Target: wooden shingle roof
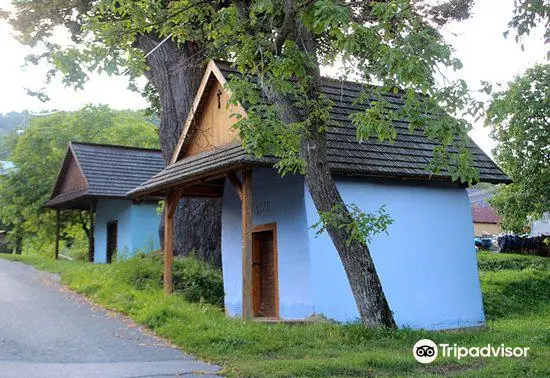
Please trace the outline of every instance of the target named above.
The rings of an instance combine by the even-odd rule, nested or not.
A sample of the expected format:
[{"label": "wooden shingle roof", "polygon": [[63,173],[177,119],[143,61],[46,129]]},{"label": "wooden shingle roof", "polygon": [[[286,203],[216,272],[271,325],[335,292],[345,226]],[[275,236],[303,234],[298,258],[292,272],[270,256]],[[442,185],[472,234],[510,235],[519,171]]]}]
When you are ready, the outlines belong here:
[{"label": "wooden shingle roof", "polygon": [[71,142],[69,146],[50,199],[44,206],[56,208],[87,208],[90,201],[99,198],[129,199],[125,194],[140,184],[149,179],[164,168],[164,161],[160,150],[139,148],[111,145]]},{"label": "wooden shingle roof", "polygon": [[[445,171],[437,175],[426,170],[426,166],[433,159],[433,149],[436,144],[425,136],[421,130],[416,130],[411,135],[408,123],[404,120],[394,120],[397,136],[394,142],[386,141],[382,142],[375,138],[359,143],[356,138],[356,128],[351,121],[350,116],[353,112],[362,111],[362,106],[354,102],[364,88],[362,84],[325,78],[322,90],[325,96],[331,100],[334,104],[330,112],[331,117],[327,133],[328,161],[334,174],[342,174],[427,180],[451,180]],[[225,168],[250,165],[271,165],[277,160],[272,157],[257,158],[246,153],[240,146],[232,145],[178,160],[128,194],[134,196],[164,192],[170,186]],[[468,147],[474,156],[474,166],[479,172],[481,182],[502,183],[511,182],[500,169],[470,138]],[[228,79],[236,72],[225,63],[217,63],[216,68]],[[404,102],[399,94],[388,94],[387,99],[395,107],[403,106]]]}]

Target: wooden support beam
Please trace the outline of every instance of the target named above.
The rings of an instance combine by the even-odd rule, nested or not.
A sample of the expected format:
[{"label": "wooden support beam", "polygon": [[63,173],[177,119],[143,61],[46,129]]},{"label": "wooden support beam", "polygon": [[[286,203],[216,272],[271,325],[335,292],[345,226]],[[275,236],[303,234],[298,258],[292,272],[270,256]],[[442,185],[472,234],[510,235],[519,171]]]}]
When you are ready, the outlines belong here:
[{"label": "wooden support beam", "polygon": [[173,192],[168,195],[165,201],[165,205],[164,244],[164,270],[163,274],[164,284],[164,290],[166,294],[170,294],[173,290],[172,273],[173,267],[173,237],[174,215],[181,197],[181,192]]},{"label": "wooden support beam", "polygon": [[96,202],[92,201],[90,205],[90,223],[88,240],[89,244],[88,249],[88,261],[92,263],[94,262],[95,247],[94,242],[95,226],[95,222]]},{"label": "wooden support beam", "polygon": [[249,169],[243,171],[242,178],[242,313],[244,319],[251,319],[253,316],[252,301],[252,206],[251,202],[252,194],[252,173]]},{"label": "wooden support beam", "polygon": [[55,249],[55,259],[58,260],[59,258],[59,252],[60,232],[60,210],[58,209],[56,209],[56,230]]},{"label": "wooden support beam", "polygon": [[243,199],[243,195],[242,186],[241,182],[235,173],[236,172],[228,172],[227,177],[232,184],[242,202]]},{"label": "wooden support beam", "polygon": [[[172,184],[165,187],[162,191],[163,194],[167,196],[171,192],[176,191],[190,187],[196,185],[205,184],[203,183],[227,177],[227,172],[237,170],[243,168],[242,164],[232,166],[229,168],[220,169],[219,171],[203,173],[198,175],[191,180],[181,183]],[[157,192],[159,190],[158,188],[138,194],[140,198],[142,198]]]},{"label": "wooden support beam", "polygon": [[181,196],[190,197],[208,197],[212,198],[219,197],[223,196],[223,187],[219,187],[206,185],[198,185],[194,186],[188,187],[182,190]]}]

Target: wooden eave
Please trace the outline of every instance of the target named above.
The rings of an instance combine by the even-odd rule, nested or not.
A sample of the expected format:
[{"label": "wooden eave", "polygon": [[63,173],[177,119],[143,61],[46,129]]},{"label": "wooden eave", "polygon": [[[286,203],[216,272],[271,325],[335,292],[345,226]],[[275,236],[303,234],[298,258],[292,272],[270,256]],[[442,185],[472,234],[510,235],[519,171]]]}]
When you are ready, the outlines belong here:
[{"label": "wooden eave", "polygon": [[[89,184],[74,150],[71,141],[69,144],[62,164],[57,175],[56,181],[49,200],[42,206],[46,208],[59,209],[88,209],[92,199],[87,195]],[[63,182],[67,174],[67,170],[72,159],[74,161],[78,169],[84,180],[86,187],[77,190],[64,193],[60,193]]]},{"label": "wooden eave", "polygon": [[51,195],[50,200],[54,199],[59,193],[61,186],[65,177],[68,166],[72,157],[85,181],[87,188],[89,185],[87,179],[75,153],[71,142],[70,141],[62,164],[57,175],[56,182],[52,191]]}]

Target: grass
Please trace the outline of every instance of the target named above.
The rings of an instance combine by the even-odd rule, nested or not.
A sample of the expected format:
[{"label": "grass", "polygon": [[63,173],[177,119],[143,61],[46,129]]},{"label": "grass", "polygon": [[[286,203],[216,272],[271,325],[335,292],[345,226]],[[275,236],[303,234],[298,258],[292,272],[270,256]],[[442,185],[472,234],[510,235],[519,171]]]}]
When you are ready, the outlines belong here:
[{"label": "grass", "polygon": [[[218,306],[204,303],[191,303],[183,293],[165,297],[161,290],[157,273],[152,273],[152,285],[129,279],[129,272],[142,268],[128,264],[144,264],[135,260],[108,266],[49,260],[27,256],[1,256],[13,260],[17,260],[60,275],[63,283],[109,309],[124,313],[181,347],[184,351],[224,366],[223,372],[229,376],[256,377],[433,377],[437,376],[470,377],[550,377],[550,259],[533,256],[499,255],[481,252],[479,256],[480,275],[488,326],[486,330],[465,330],[450,332],[417,331],[408,329],[394,330],[369,330],[357,324],[342,325],[329,323],[321,323],[306,325],[262,324],[227,318]],[[462,346],[484,346],[488,344],[530,347],[529,358],[466,358],[459,361],[451,358],[439,358],[430,365],[419,364],[412,358],[412,347],[420,338],[428,338],[438,343],[458,344]],[[144,271],[152,270],[149,265]]]}]

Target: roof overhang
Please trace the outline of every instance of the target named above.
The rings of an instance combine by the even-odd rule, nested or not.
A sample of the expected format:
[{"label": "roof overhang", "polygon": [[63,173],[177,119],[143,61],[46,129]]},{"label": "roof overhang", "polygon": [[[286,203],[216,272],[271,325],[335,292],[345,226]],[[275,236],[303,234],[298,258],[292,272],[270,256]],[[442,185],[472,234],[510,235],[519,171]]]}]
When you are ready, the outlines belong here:
[{"label": "roof overhang", "polygon": [[134,198],[126,196],[112,196],[90,195],[84,192],[73,192],[58,196],[46,202],[41,206],[45,208],[69,210],[89,210],[92,204],[93,203],[99,200],[122,200],[142,202],[160,202],[164,197],[145,195],[139,198]]},{"label": "roof overhang", "polygon": [[43,208],[60,209],[85,210],[89,209],[92,202],[93,202],[94,198],[88,195],[87,188],[83,190],[61,194],[49,200],[43,204]]},{"label": "roof overhang", "polygon": [[270,157],[258,158],[249,154],[239,145],[235,144],[187,157],[169,166],[164,170],[127,194],[134,198],[141,198],[145,196],[166,196],[175,191],[182,191],[182,196],[201,197],[221,197],[223,193],[223,180],[228,173],[256,166],[271,166],[278,160]]}]

